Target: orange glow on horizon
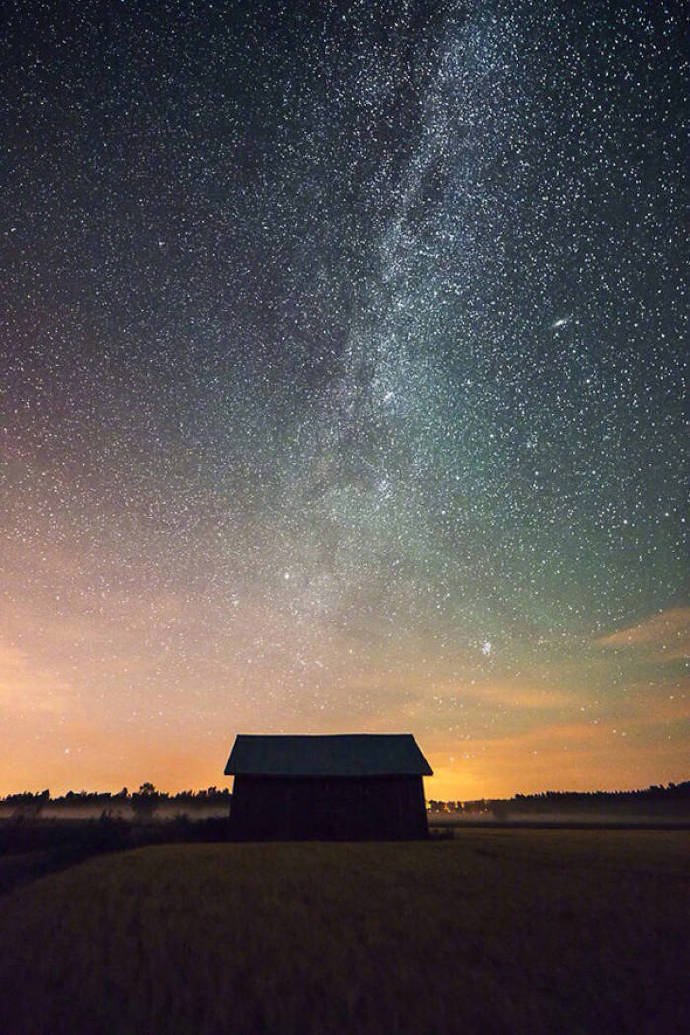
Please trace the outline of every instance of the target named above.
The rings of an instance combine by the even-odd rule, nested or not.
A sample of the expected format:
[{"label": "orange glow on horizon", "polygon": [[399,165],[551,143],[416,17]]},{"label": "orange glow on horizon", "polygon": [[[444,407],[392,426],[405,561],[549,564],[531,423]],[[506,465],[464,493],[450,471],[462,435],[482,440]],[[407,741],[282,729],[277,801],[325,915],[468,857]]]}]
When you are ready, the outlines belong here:
[{"label": "orange glow on horizon", "polygon": [[[593,641],[583,660],[540,667],[529,676],[497,671],[491,678],[462,680],[441,665],[430,680],[419,647],[402,651],[394,664],[374,658],[369,668],[353,665],[345,651],[331,662],[332,679],[344,687],[325,709],[313,710],[314,689],[307,686],[289,710],[265,691],[278,678],[268,670],[243,670],[222,657],[199,659],[200,675],[192,671],[174,696],[165,690],[166,669],[161,669],[159,692],[148,697],[166,702],[143,711],[138,685],[151,677],[153,661],[133,647],[113,658],[103,654],[98,636],[90,647],[78,683],[64,664],[50,666],[44,644],[57,654],[65,633],[61,623],[43,624],[41,652],[0,639],[0,705],[3,721],[3,750],[0,754],[0,795],[48,788],[55,797],[68,791],[134,789],[147,780],[166,792],[229,785],[222,772],[236,732],[297,733],[412,732],[435,772],[425,783],[427,798],[461,801],[551,790],[633,789],[687,778],[687,746],[690,723],[690,681],[671,650],[660,662],[658,653],[671,634],[677,647],[690,609],[677,609]],[[204,710],[194,710],[195,691],[202,677],[207,688]],[[609,689],[613,676],[621,683],[621,665],[628,675],[620,689]],[[166,613],[179,613],[175,602],[165,601]],[[242,688],[229,702],[227,686]]]}]

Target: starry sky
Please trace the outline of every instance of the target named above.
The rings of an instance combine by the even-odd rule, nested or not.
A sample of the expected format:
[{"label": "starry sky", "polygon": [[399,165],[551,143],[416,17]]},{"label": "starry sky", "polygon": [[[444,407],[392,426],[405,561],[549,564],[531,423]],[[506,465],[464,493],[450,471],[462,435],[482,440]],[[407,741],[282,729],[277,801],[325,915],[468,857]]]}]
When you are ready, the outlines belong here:
[{"label": "starry sky", "polygon": [[688,64],[681,5],[660,0],[539,0],[247,2],[15,2],[7,6],[0,45],[3,188],[0,203],[0,791],[134,788],[147,779],[168,790],[225,783],[221,772],[236,732],[413,732],[435,771],[427,795],[461,800],[543,790],[633,787],[688,778],[690,606],[685,515],[687,460],[682,389],[688,329],[684,203]]}]

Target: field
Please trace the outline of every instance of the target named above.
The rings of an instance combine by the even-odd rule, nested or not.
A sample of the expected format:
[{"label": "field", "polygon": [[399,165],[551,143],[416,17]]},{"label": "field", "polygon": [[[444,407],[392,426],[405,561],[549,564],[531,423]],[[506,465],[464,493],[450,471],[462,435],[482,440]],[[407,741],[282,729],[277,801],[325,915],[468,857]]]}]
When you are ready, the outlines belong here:
[{"label": "field", "polygon": [[154,846],[96,857],[0,896],[0,1030],[14,1035],[74,1033],[140,1035],[284,1033],[290,1035],[501,1032],[557,1033],[690,1032],[687,983],[690,918],[688,887],[689,832],[671,831],[470,829],[457,832],[454,839],[418,843],[188,844]]}]

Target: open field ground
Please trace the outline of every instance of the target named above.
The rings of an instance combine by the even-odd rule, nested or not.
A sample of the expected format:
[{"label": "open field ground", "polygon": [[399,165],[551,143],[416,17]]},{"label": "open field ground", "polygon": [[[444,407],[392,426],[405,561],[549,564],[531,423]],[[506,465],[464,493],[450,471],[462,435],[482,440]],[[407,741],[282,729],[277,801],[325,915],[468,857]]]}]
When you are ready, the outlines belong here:
[{"label": "open field ground", "polygon": [[485,1032],[678,1033],[690,1030],[687,979],[690,920],[688,874],[690,835],[687,831],[583,831],[471,829],[456,833],[455,839],[417,843],[187,844],[157,846],[99,856],[16,889],[0,898],[0,1032],[145,1035],[185,1033],[293,1033],[301,1035]]}]

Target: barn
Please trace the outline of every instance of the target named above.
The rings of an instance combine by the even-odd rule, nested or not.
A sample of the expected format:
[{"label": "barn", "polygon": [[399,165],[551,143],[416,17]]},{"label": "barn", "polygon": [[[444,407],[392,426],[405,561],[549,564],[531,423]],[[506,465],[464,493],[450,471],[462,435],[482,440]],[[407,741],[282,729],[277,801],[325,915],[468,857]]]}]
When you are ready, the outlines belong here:
[{"label": "barn", "polygon": [[349,734],[341,735],[237,735],[224,772],[234,777],[230,822],[231,837],[240,840],[263,840],[414,839],[427,837],[428,830],[422,777],[433,773],[411,734]]}]

